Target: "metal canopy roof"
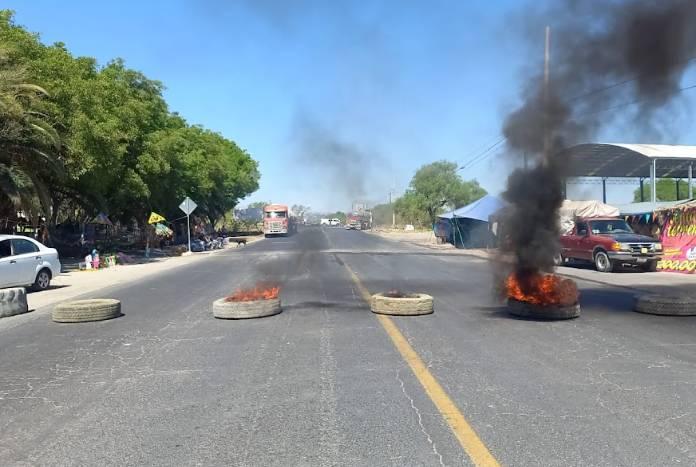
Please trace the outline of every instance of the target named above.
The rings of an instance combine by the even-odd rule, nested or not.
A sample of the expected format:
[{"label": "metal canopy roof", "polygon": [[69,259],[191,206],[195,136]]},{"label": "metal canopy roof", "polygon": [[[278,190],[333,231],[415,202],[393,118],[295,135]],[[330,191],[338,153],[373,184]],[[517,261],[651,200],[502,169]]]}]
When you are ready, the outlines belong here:
[{"label": "metal canopy roof", "polygon": [[572,177],[637,177],[650,178],[651,160],[656,159],[656,177],[661,178],[688,178],[688,165],[693,164],[696,168],[696,146],[629,144],[581,144],[568,148],[562,152],[562,156],[568,159],[568,171],[566,175]]}]

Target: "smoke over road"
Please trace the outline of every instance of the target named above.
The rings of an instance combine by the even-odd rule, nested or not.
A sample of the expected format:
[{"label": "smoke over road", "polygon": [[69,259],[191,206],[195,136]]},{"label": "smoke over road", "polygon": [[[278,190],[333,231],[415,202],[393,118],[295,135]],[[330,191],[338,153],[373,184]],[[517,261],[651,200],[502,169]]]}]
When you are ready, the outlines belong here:
[{"label": "smoke over road", "polygon": [[[536,45],[540,64],[543,54],[544,24],[550,24],[552,31],[549,87],[544,91],[542,64],[522,87],[523,104],[507,116],[503,129],[511,155],[520,156],[526,155],[533,159],[533,168],[516,170],[509,178],[504,197],[511,205],[506,220],[509,248],[514,253],[518,276],[552,270],[554,256],[558,249],[559,236],[557,214],[563,199],[564,162],[559,154],[562,149],[579,142],[586,142],[607,125],[630,116],[633,126],[655,140],[660,138],[659,112],[678,100],[682,77],[696,55],[696,2],[689,0],[565,0],[536,16],[524,18],[526,39]],[[621,112],[604,112],[621,107]]]},{"label": "smoke over road", "polygon": [[353,143],[340,139],[337,132],[321,125],[316,121],[306,116],[302,116],[295,119],[292,134],[292,139],[296,146],[295,150],[296,160],[298,164],[312,174],[311,180],[317,185],[325,189],[328,197],[340,205],[350,205],[351,201],[364,199],[368,194],[369,184],[376,181],[372,174],[379,172],[384,161],[382,157],[377,153],[366,150]]}]

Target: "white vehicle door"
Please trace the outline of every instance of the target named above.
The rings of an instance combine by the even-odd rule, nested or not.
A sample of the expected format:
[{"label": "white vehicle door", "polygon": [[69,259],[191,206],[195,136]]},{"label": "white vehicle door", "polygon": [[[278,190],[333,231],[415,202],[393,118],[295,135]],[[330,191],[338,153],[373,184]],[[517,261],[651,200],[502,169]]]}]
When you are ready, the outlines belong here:
[{"label": "white vehicle door", "polygon": [[12,239],[13,258],[16,262],[18,277],[21,285],[29,285],[34,283],[38,265],[41,261],[41,257],[38,246],[29,240],[23,239]]},{"label": "white vehicle door", "polygon": [[9,239],[0,241],[0,288],[12,287],[20,284],[19,279],[20,275],[16,260],[12,255],[11,242]]}]

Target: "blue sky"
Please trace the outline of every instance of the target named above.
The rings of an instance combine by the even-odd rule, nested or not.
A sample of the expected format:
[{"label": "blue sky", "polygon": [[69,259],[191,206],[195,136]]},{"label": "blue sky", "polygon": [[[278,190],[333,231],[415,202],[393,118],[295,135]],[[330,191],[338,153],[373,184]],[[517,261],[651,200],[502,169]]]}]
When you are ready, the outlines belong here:
[{"label": "blue sky", "polygon": [[[244,202],[258,200],[310,205],[315,210],[348,209],[353,197],[373,202],[386,202],[390,188],[402,193],[418,166],[442,158],[464,163],[501,137],[500,126],[507,111],[515,106],[523,70],[537,59],[513,35],[515,13],[525,8],[523,1],[362,1],[276,0],[194,0],[94,2],[83,0],[6,0],[3,7],[16,10],[16,22],[39,34],[44,42],[64,41],[74,54],[94,56],[102,63],[121,56],[129,66],[165,83],[167,103],[190,122],[201,124],[236,141],[259,161],[262,175],[260,190]],[[489,192],[500,193],[512,163],[495,150],[490,156],[462,172],[465,179],[476,178]],[[571,185],[571,198],[601,197],[601,185]],[[627,202],[633,186],[609,185],[609,201]],[[623,136],[624,129],[609,129],[602,136],[609,141],[640,142]],[[681,138],[669,143],[688,144],[693,125],[679,128]],[[342,147],[340,161],[323,150],[333,146]]]}]

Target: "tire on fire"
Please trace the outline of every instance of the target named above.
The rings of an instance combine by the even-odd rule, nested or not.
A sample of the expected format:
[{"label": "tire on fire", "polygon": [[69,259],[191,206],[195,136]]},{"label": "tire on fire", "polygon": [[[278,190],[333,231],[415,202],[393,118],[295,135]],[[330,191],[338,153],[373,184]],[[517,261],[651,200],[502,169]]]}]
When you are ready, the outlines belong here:
[{"label": "tire on fire", "polygon": [[696,315],[696,298],[685,296],[644,295],[636,298],[634,310],[641,313],[657,315],[674,316],[692,316]]},{"label": "tire on fire", "polygon": [[380,314],[402,316],[410,316],[430,314],[434,312],[433,301],[433,297],[429,295],[417,293],[408,295],[401,297],[389,297],[382,293],[377,293],[372,296],[371,303],[371,309],[373,313]]},{"label": "tire on fire", "polygon": [[539,305],[514,299],[509,297],[507,305],[509,313],[514,316],[523,318],[545,320],[560,320],[576,318],[580,315],[580,305],[577,303],[570,305],[562,305],[558,304],[550,305]]},{"label": "tire on fire", "polygon": [[52,313],[52,317],[53,321],[63,323],[69,323],[99,321],[115,318],[121,315],[121,301],[113,299],[90,299],[86,300],[80,300],[61,303],[56,305]]},{"label": "tire on fire", "polygon": [[248,301],[227,301],[225,297],[213,302],[213,314],[215,318],[226,319],[243,319],[264,317],[279,314],[282,310],[279,298],[254,300]]}]

